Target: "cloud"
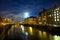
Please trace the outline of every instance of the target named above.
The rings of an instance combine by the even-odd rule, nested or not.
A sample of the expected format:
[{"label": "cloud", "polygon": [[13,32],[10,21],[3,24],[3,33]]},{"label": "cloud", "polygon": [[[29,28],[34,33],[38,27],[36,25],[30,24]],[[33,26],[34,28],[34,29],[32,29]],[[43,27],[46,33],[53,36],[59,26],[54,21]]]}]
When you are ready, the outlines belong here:
[{"label": "cloud", "polygon": [[2,11],[1,13],[0,11],[0,16],[9,18],[14,20],[18,20],[22,21],[24,19],[24,15],[22,13],[18,13],[16,14],[12,13],[9,11]]},{"label": "cloud", "polygon": [[14,15],[14,14],[8,11],[1,11],[0,14],[0,16],[5,17],[9,17]]},{"label": "cloud", "polygon": [[16,20],[20,20],[21,22],[24,18],[24,15],[21,13],[17,13],[19,14],[16,14],[12,17]]}]

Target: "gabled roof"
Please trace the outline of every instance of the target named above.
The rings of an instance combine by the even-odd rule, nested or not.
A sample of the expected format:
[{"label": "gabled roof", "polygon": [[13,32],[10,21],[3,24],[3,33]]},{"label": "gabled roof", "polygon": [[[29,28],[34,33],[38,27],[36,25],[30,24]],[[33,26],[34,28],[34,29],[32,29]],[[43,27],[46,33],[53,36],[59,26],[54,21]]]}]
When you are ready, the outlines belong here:
[{"label": "gabled roof", "polygon": [[47,11],[44,7],[42,11],[37,14],[39,15],[43,14],[42,13]]},{"label": "gabled roof", "polygon": [[60,7],[60,6],[55,6],[57,5],[53,6],[52,8],[46,9],[42,8],[44,9],[42,11],[37,14],[40,15],[45,12],[48,12]]}]

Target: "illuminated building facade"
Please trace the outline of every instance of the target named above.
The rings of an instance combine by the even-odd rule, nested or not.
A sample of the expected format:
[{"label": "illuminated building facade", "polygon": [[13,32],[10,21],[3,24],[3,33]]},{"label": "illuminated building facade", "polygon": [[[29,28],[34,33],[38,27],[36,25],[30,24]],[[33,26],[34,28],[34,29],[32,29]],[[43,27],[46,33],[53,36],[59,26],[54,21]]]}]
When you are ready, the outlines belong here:
[{"label": "illuminated building facade", "polygon": [[47,15],[46,14],[47,12],[44,8],[43,11],[39,13],[38,18],[38,24],[46,24],[47,20],[47,16],[46,18]]},{"label": "illuminated building facade", "polygon": [[[38,24],[41,20],[42,24],[51,24],[56,25],[54,24],[59,25],[60,23],[60,7],[55,6],[55,7],[45,10],[43,10],[43,11],[39,13],[38,18]],[[40,20],[39,21],[39,19],[40,19]]]},{"label": "illuminated building facade", "polygon": [[37,18],[32,16],[30,17],[29,17],[25,19],[24,18],[24,23],[27,24],[37,24]]},{"label": "illuminated building facade", "polygon": [[0,17],[0,26],[3,25],[5,25],[11,23],[11,20],[8,18],[4,18]]},{"label": "illuminated building facade", "polygon": [[48,13],[47,19],[47,23],[50,24],[58,24],[56,25],[60,24],[60,7],[56,7],[52,8],[48,11],[47,15]]}]

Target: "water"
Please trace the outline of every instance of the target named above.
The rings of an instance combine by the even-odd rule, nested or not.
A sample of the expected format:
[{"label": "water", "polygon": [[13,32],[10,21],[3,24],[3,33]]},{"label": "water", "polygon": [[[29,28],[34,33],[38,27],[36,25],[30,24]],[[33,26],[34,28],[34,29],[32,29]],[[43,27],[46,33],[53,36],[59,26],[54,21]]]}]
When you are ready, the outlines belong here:
[{"label": "water", "polygon": [[7,39],[4,40],[60,40],[60,36],[56,34],[54,35],[51,33],[44,31],[43,31],[39,29],[33,28],[30,26],[29,27],[21,25],[20,26],[17,25],[13,26],[12,25],[11,30],[10,28],[7,35]]}]

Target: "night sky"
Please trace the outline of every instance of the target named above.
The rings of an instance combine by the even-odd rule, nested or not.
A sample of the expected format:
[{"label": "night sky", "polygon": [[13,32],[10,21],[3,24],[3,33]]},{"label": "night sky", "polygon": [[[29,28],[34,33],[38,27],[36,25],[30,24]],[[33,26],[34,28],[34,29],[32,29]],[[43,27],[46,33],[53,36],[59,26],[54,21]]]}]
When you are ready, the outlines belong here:
[{"label": "night sky", "polygon": [[31,16],[37,16],[40,11],[42,11],[43,8],[47,8],[45,9],[53,7],[56,3],[57,6],[60,6],[60,0],[0,0],[0,16],[4,17],[15,18],[13,19],[23,20],[23,19],[28,17]]}]

